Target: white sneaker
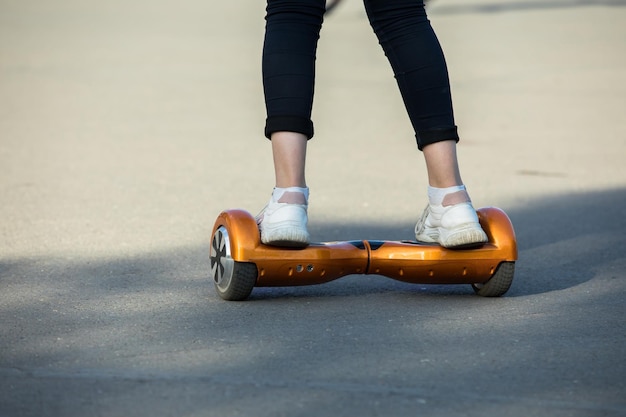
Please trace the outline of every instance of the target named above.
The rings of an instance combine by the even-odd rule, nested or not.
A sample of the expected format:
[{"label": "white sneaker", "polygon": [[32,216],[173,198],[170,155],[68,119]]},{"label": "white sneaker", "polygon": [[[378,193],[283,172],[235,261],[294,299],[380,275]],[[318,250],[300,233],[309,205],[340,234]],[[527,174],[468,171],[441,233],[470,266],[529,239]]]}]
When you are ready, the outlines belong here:
[{"label": "white sneaker", "polygon": [[415,229],[416,239],[421,242],[432,243],[438,243],[442,246],[448,248],[462,248],[477,247],[488,241],[488,237],[479,224],[478,217],[475,210],[470,202],[462,202],[451,206],[433,205],[428,205],[416,225]]},{"label": "white sneaker", "polygon": [[262,243],[268,245],[287,247],[306,247],[310,242],[310,236],[307,229],[308,216],[307,215],[307,204],[300,204],[282,203],[274,200],[274,195],[269,202],[261,212],[255,217],[259,228]]}]

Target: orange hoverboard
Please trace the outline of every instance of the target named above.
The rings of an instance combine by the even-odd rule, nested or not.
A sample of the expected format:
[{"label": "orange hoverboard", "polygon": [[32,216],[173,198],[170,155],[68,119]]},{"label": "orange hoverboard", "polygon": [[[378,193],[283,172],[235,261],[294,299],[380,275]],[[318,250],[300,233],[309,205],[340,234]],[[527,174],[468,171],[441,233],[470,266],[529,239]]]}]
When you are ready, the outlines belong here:
[{"label": "orange hoverboard", "polygon": [[489,239],[484,245],[471,249],[447,249],[435,244],[428,244],[415,241],[393,241],[361,240],[341,242],[313,243],[306,248],[296,249],[270,246],[260,243],[260,234],[254,217],[244,210],[228,210],[221,213],[216,220],[211,237],[210,259],[211,273],[216,289],[222,299],[233,301],[245,300],[255,287],[277,287],[310,285],[325,283],[351,274],[374,274],[409,283],[430,284],[471,284],[476,294],[489,297],[501,296],[509,289],[513,279],[515,262],[517,258],[517,247],[514,230],[508,217],[501,209],[490,207],[477,210],[479,220]]}]

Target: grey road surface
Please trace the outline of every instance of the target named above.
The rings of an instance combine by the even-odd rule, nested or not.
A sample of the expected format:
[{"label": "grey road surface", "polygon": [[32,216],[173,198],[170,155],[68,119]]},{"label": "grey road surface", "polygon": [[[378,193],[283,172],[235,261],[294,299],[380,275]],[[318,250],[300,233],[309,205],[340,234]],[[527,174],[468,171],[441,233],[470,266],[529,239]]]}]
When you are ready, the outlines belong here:
[{"label": "grey road surface", "polygon": [[[319,286],[254,290],[248,302],[222,302],[208,278],[209,233],[218,213],[239,206],[255,213],[265,204],[273,184],[270,148],[262,133],[265,116],[260,77],[264,5],[262,1],[59,0],[54,2],[0,0],[0,417],[113,416],[292,416],[626,416],[626,168],[626,1],[611,0],[436,0],[429,3],[430,16],[447,56],[461,140],[459,150],[463,176],[476,206],[500,206],[515,224],[520,252],[515,281],[505,298],[478,298],[469,286],[409,285],[378,276],[350,276]],[[408,239],[426,199],[426,172],[392,75],[358,1],[345,0],[326,20],[320,43],[315,107],[316,137],[310,142],[307,175],[311,190],[310,225],[314,240]]]}]

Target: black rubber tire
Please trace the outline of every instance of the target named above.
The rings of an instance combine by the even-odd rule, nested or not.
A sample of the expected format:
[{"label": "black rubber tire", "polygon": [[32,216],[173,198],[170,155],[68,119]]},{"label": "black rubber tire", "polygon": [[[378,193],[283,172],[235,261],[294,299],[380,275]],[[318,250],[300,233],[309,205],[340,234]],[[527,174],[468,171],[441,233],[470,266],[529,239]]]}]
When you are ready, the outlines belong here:
[{"label": "black rubber tire", "polygon": [[220,226],[215,232],[211,242],[210,255],[210,275],[214,283],[216,291],[222,299],[230,301],[242,301],[249,297],[256,283],[258,271],[255,263],[240,262],[236,261],[232,258],[231,245],[231,239],[226,226]]},{"label": "black rubber tire", "polygon": [[477,295],[488,297],[499,297],[505,294],[509,289],[512,283],[514,275],[515,262],[501,262],[497,268],[493,276],[486,283],[476,284],[472,284],[472,287]]},{"label": "black rubber tire", "polygon": [[251,263],[236,262],[235,260],[233,267],[233,273],[229,285],[225,288],[221,288],[215,283],[216,290],[222,299],[229,301],[243,301],[249,297],[255,285],[257,277],[257,269],[255,264]]}]

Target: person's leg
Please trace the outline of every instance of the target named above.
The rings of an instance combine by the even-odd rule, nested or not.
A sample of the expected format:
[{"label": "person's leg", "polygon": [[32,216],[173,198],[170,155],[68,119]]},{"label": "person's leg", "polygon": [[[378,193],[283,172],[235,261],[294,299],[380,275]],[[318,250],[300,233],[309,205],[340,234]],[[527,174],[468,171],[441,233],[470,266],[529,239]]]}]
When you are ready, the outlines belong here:
[{"label": "person's leg", "polygon": [[303,134],[309,139],[313,137],[314,131],[311,119],[315,80],[315,65],[317,45],[325,11],[325,0],[267,0],[266,21],[262,60],[262,71],[265,103],[267,113],[265,136],[270,139],[275,132],[294,132]]},{"label": "person's leg", "polygon": [[275,186],[283,188],[292,187],[306,187],[305,170],[307,144],[308,140],[306,136],[300,133],[283,131],[273,133],[271,141],[275,174]]},{"label": "person's leg", "polygon": [[307,142],[313,135],[313,125],[311,117],[314,90],[316,49],[325,9],[325,0],[301,0],[296,2],[288,0],[267,0],[266,27],[262,62],[264,92],[267,114],[265,136],[271,140],[275,172],[275,187],[269,203],[257,217],[262,243],[283,246],[306,246],[310,239],[307,229],[308,190],[305,177],[305,167]]},{"label": "person's leg", "polygon": [[462,181],[458,164],[456,149],[456,141],[449,140],[433,143],[423,148],[423,153],[425,158],[429,182],[430,186],[442,188],[449,187],[462,184]]},{"label": "person's leg", "polygon": [[486,241],[486,236],[478,223],[478,219],[461,178],[456,151],[456,144],[459,139],[454,119],[448,74],[443,52],[427,17],[423,2],[416,0],[364,0],[370,22],[393,69],[403,100],[416,134],[418,148],[423,151],[427,167],[429,185],[428,189],[429,203],[416,227],[416,238],[421,241],[436,242],[448,247],[471,246]]},{"label": "person's leg", "polygon": [[325,10],[324,0],[302,0],[298,2],[287,0],[267,0],[266,27],[262,60],[263,82],[267,116],[265,134],[271,141],[276,175],[276,187],[306,187],[305,175],[306,141],[313,136],[313,125],[311,118],[314,90],[316,49]]},{"label": "person's leg", "polygon": [[458,141],[457,128],[454,121],[453,109],[447,68],[443,52],[425,11],[423,1],[417,0],[364,0],[366,9],[370,23],[390,63],[411,122],[415,132],[418,147],[421,151],[427,145],[447,140]]}]

